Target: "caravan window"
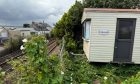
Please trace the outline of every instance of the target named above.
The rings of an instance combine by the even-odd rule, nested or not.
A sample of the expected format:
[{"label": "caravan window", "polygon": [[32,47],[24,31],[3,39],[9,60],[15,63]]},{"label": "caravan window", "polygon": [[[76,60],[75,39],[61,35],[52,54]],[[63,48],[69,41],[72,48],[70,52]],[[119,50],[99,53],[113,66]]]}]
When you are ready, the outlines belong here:
[{"label": "caravan window", "polygon": [[90,35],[91,22],[91,20],[86,20],[85,22],[84,20],[83,27],[83,36],[85,39],[89,39]]}]

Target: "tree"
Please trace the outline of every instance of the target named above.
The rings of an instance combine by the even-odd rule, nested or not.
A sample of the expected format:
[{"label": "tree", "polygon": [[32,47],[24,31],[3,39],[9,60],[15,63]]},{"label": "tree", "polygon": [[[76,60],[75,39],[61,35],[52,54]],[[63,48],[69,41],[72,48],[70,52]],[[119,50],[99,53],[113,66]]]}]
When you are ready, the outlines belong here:
[{"label": "tree", "polygon": [[59,20],[56,24],[54,29],[55,35],[56,37],[61,38],[63,38],[61,37],[67,34],[71,34],[71,37],[75,39],[79,38],[76,36],[79,34],[76,34],[82,31],[81,28],[81,20],[83,8],[82,4],[80,2],[76,1],[75,5],[72,6],[67,13],[64,13],[63,18],[62,16],[61,20]]},{"label": "tree", "polygon": [[[71,50],[77,50],[73,48],[80,45],[80,43],[78,43],[83,41],[81,41],[82,39],[82,26],[81,21],[83,10],[83,8],[90,8],[88,7],[93,8],[140,8],[140,1],[138,0],[83,0],[83,3],[76,1],[74,5],[69,9],[69,11],[62,16],[61,20],[59,20],[56,24],[54,30],[53,28],[53,32],[54,36],[60,39],[64,36],[66,41],[66,49]],[[79,49],[78,46],[77,48]],[[72,46],[74,47],[71,47]]]},{"label": "tree", "polygon": [[29,28],[30,26],[30,24],[23,24],[24,29],[25,28]]},{"label": "tree", "polygon": [[66,47],[68,50],[72,50],[72,51],[76,50],[73,48],[77,47],[74,45],[78,45],[76,43],[78,42],[75,42],[80,40],[82,35],[81,36],[82,30],[81,20],[83,9],[83,4],[82,6],[81,2],[76,1],[74,5],[69,9],[67,13],[66,13],[62,16],[61,20],[58,21],[55,26],[52,32],[54,35],[56,37],[60,39],[63,37],[65,37],[66,43]]},{"label": "tree", "polygon": [[84,7],[98,8],[134,8],[132,9],[136,8],[140,8],[140,1],[138,0],[83,0]]}]

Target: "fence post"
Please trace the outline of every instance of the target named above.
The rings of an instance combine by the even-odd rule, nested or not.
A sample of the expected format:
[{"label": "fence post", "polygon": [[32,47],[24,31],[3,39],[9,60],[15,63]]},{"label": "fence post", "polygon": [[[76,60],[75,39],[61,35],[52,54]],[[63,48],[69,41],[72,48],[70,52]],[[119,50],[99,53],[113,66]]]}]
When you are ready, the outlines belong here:
[{"label": "fence post", "polygon": [[63,36],[62,41],[62,47],[60,51],[60,62],[63,63],[63,49],[64,51],[65,41]]}]

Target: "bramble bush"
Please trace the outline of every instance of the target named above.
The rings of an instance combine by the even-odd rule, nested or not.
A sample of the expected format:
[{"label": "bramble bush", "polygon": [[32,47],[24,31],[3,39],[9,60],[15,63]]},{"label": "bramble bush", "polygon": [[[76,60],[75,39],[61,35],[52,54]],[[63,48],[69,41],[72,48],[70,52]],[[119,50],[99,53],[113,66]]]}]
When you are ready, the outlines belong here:
[{"label": "bramble bush", "polygon": [[23,44],[24,48],[23,52],[25,53],[25,57],[19,60],[20,59],[12,61],[12,63],[14,70],[14,75],[16,79],[13,80],[15,80],[14,83],[17,84],[17,83],[20,84],[61,84],[62,79],[60,63],[58,58],[59,57],[55,55],[51,56],[48,56],[47,47],[47,45],[45,37],[41,36],[35,36],[30,39],[32,40],[27,41],[24,45]]},{"label": "bramble bush", "polygon": [[136,75],[131,77],[127,79],[123,82],[121,83],[124,84],[140,84],[140,73],[139,71]]},{"label": "bramble bush", "polygon": [[65,72],[64,77],[64,81],[63,79],[64,84],[71,83],[75,84],[86,83],[91,83],[94,79],[98,78],[96,74],[97,69],[91,66],[84,57],[78,56],[73,56],[68,53],[69,52],[65,52],[64,57],[64,74]]},{"label": "bramble bush", "polygon": [[[99,69],[100,66],[91,64],[88,62],[86,57],[84,56],[74,56],[70,54],[67,52],[65,52],[64,55],[63,59],[64,63],[64,68],[63,68],[65,75],[64,73],[64,77],[63,80],[64,84],[70,83],[77,84],[83,83],[92,84],[94,81],[99,80],[101,83],[106,84],[114,84],[118,82],[116,81],[120,79],[115,75],[114,76],[115,67],[112,67],[111,71],[109,67],[107,68],[106,69],[106,70]],[[104,77],[108,77],[107,78],[105,81]]]},{"label": "bramble bush", "polygon": [[0,69],[0,84],[4,84],[5,74],[5,72],[1,70],[3,69],[1,67]]}]

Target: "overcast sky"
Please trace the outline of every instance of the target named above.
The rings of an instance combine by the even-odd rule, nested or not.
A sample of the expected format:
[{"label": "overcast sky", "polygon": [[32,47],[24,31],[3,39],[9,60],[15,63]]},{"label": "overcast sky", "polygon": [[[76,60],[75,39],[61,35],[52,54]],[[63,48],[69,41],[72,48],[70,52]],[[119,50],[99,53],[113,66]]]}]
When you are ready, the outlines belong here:
[{"label": "overcast sky", "polygon": [[0,26],[1,24],[4,25],[22,25],[24,23],[31,23],[33,21],[43,21],[43,20],[51,25],[55,23],[61,18],[64,13],[65,12],[74,4],[76,0],[0,0]]}]

